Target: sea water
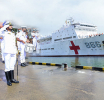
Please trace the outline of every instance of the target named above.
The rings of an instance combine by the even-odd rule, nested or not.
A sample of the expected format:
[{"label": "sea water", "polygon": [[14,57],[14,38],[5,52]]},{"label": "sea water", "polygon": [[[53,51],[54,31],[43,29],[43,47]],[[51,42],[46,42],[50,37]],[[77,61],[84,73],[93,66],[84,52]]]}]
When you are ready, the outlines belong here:
[{"label": "sea water", "polygon": [[81,66],[87,66],[100,67],[104,67],[104,57],[92,57],[88,56],[90,57],[28,57],[28,61],[31,62],[39,62],[44,63],[42,62],[47,63],[54,63],[58,64],[67,63],[68,67],[80,65]]}]

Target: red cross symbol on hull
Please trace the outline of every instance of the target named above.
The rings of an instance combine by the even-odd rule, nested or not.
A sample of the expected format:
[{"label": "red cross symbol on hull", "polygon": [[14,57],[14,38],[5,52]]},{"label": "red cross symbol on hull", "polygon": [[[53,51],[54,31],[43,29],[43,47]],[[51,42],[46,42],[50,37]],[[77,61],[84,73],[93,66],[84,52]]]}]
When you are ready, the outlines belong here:
[{"label": "red cross symbol on hull", "polygon": [[75,46],[75,45],[73,41],[70,41],[72,45],[73,46],[69,46],[70,50],[74,50],[75,54],[78,54],[78,50],[80,50],[80,47],[79,46]]}]

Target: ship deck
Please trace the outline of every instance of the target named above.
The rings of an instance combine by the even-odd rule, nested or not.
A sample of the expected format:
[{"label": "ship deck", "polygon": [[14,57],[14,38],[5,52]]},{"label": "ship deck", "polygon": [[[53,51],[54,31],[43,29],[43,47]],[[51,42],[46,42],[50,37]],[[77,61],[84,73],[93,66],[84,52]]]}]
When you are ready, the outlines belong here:
[{"label": "ship deck", "polygon": [[4,71],[4,67],[5,65],[0,62],[0,100],[103,100],[104,98],[104,72],[94,71],[81,69],[77,70],[74,68],[69,68],[65,70],[63,67],[61,68],[55,66],[37,65],[28,65],[27,67],[23,67],[19,66],[19,74],[17,78],[17,67],[15,67],[15,79],[19,80],[20,83],[18,84],[14,84],[13,82],[12,86],[7,86]]}]

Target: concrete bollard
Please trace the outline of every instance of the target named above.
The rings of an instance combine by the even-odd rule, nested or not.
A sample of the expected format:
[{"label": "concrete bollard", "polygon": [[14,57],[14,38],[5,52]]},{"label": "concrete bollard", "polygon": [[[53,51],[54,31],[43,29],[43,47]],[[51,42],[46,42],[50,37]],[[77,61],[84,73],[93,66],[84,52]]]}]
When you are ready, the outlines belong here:
[{"label": "concrete bollard", "polygon": [[64,71],[67,71],[68,67],[69,66],[65,63],[63,63],[64,67]]},{"label": "concrete bollard", "polygon": [[64,68],[68,68],[68,66],[65,62],[64,64]]}]

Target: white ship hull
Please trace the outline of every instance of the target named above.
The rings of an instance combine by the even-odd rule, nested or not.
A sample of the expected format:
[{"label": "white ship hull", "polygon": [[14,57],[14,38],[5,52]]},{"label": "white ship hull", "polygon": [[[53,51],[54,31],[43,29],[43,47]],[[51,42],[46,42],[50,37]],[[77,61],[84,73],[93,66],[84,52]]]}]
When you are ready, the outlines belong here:
[{"label": "white ship hull", "polygon": [[[52,57],[57,57],[62,56],[62,57],[66,56],[64,57],[71,56],[104,56],[104,43],[103,45],[104,41],[103,43],[104,39],[104,35],[99,35],[94,37],[81,39],[72,40],[70,41],[71,40],[66,41],[62,41],[53,43],[42,45],[41,46],[41,50],[39,50],[38,51],[31,54],[31,56],[37,56]],[[42,51],[42,48],[46,48],[47,49],[43,49]]]}]

